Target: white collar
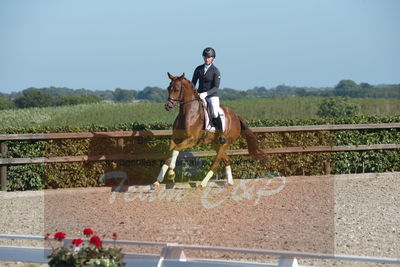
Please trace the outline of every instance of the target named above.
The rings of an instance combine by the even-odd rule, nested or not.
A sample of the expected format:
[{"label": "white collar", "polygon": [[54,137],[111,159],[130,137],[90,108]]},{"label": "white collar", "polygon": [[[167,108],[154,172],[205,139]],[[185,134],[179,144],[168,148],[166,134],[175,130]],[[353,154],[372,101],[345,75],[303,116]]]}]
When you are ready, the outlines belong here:
[{"label": "white collar", "polygon": [[206,64],[204,64],[204,72],[205,74],[210,67],[211,67],[212,63],[208,65]]}]

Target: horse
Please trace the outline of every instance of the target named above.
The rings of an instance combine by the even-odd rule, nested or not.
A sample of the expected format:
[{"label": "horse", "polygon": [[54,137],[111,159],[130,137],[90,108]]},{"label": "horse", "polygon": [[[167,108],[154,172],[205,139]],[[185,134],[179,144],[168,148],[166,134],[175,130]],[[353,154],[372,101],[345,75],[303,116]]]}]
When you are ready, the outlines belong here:
[{"label": "horse", "polygon": [[226,152],[232,143],[242,135],[244,136],[247,142],[249,154],[256,160],[266,161],[266,154],[260,147],[259,143],[255,135],[249,128],[244,120],[237,114],[227,107],[221,106],[225,116],[225,125],[224,134],[227,141],[223,144],[217,141],[220,133],[205,130],[205,122],[206,114],[205,107],[206,103],[200,97],[192,82],[185,78],[185,73],[178,77],[166,72],[171,81],[168,87],[168,98],[164,106],[166,111],[172,110],[175,106],[179,104],[179,112],[173,124],[173,132],[169,148],[171,155],[162,166],[156,181],[153,185],[157,186],[162,182],[166,173],[170,177],[175,177],[175,171],[176,161],[180,151],[200,144],[212,144],[217,153],[216,157],[209,171],[200,184],[201,187],[205,187],[216,171],[222,159],[225,166],[225,172],[228,185],[233,185],[233,178],[231,168],[231,163]]}]

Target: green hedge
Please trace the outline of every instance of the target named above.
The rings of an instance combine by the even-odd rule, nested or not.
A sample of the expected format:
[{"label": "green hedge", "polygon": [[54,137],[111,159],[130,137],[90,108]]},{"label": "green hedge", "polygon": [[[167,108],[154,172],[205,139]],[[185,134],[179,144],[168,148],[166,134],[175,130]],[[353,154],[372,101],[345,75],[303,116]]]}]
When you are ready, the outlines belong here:
[{"label": "green hedge", "polygon": [[[141,161],[120,161],[84,162],[22,165],[9,167],[8,190],[28,190],[35,189],[98,186],[106,184],[117,184],[121,179],[120,174],[111,179],[101,180],[102,175],[125,172],[128,178],[125,184],[146,184],[154,181],[163,162],[162,160],[143,160]],[[347,173],[400,171],[400,150],[377,150],[375,151],[324,153],[299,153],[270,155],[267,164],[252,160],[249,156],[239,156],[231,157],[234,178],[253,178],[268,175],[318,175],[327,173],[330,165],[334,174]],[[118,147],[116,138],[102,138],[40,141],[8,141],[9,152],[6,157],[22,158],[27,157],[44,157],[113,154],[124,153],[128,154],[139,153],[163,152],[167,155],[169,138],[142,137],[138,138],[124,138],[125,143],[123,148]],[[330,132],[326,131],[312,132],[272,133],[257,134],[263,149],[294,146],[319,146],[400,143],[400,129],[386,129],[384,130],[359,130]],[[99,125],[92,125],[85,128],[51,128],[47,127],[13,128],[2,130],[2,133],[38,133],[102,131],[127,130],[147,130],[170,129],[171,125],[163,123],[149,124],[132,123],[107,127]],[[400,122],[400,116],[393,117],[359,117],[343,119],[280,120],[257,120],[247,122],[251,127],[272,126],[380,123]],[[212,164],[212,158],[200,158],[180,161],[178,157],[176,181],[198,180],[202,179]],[[245,140],[241,138],[230,147],[236,149],[247,147]],[[198,146],[189,150],[212,150],[211,146]],[[223,163],[217,175],[223,177]]]}]

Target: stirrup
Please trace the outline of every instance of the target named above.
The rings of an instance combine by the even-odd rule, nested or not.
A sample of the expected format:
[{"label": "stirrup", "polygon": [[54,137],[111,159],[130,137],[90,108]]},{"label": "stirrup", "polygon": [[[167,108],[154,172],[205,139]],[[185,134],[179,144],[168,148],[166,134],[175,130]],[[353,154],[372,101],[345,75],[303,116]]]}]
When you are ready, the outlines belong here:
[{"label": "stirrup", "polygon": [[223,135],[219,137],[219,140],[220,144],[226,144],[226,142],[227,142],[225,137]]}]

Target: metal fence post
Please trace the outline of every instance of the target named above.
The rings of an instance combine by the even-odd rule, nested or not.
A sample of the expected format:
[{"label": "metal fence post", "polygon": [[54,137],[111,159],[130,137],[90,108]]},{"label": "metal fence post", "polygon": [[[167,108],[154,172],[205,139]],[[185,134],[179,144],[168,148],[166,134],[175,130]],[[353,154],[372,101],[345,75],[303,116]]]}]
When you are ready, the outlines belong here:
[{"label": "metal fence post", "polygon": [[278,267],[299,267],[299,265],[296,258],[288,257],[290,258],[284,257],[280,257],[278,264]]},{"label": "metal fence post", "polygon": [[[7,191],[7,165],[2,165],[1,168],[0,172],[1,188],[2,191]],[[1,142],[0,145],[0,154],[3,156],[5,156],[8,151],[7,143],[5,142]]]},{"label": "metal fence post", "polygon": [[164,260],[174,260],[182,262],[188,261],[187,260],[186,256],[182,248],[179,247],[178,244],[172,243],[168,243],[162,250],[160,256],[157,266],[158,267],[162,267],[163,265]]}]

